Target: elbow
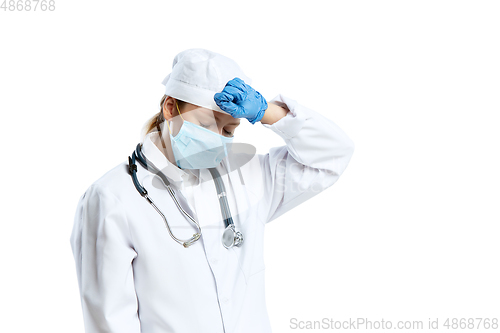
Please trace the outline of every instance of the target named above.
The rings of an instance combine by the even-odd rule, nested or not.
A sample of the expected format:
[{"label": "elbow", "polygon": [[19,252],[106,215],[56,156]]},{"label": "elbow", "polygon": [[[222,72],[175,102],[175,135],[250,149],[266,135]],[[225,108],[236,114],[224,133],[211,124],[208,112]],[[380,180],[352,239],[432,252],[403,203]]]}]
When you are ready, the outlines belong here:
[{"label": "elbow", "polygon": [[326,170],[327,177],[329,180],[330,186],[334,184],[343,173],[347,167],[354,153],[355,148],[354,143],[350,140],[346,140],[342,148],[339,147],[336,151],[335,156],[332,160],[331,167]]},{"label": "elbow", "polygon": [[346,136],[346,138],[344,142],[344,146],[342,150],[342,155],[340,159],[339,167],[341,171],[339,175],[346,169],[354,153],[355,148],[355,144],[354,143],[350,138]]},{"label": "elbow", "polygon": [[353,141],[349,139],[347,144],[346,147],[346,156],[348,160],[349,161],[354,153],[355,147],[355,145]]}]

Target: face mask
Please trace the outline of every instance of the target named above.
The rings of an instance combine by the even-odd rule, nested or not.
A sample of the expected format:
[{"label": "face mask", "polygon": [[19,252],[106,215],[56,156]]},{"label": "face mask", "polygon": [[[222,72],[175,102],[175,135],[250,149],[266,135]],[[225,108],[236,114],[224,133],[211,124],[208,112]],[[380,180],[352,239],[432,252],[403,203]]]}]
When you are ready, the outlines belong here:
[{"label": "face mask", "polygon": [[173,153],[178,167],[184,169],[199,169],[216,167],[220,163],[222,159],[226,157],[233,141],[233,138],[223,136],[203,127],[194,124],[183,119],[183,123],[179,131],[175,137],[173,137],[169,126],[170,139]]}]

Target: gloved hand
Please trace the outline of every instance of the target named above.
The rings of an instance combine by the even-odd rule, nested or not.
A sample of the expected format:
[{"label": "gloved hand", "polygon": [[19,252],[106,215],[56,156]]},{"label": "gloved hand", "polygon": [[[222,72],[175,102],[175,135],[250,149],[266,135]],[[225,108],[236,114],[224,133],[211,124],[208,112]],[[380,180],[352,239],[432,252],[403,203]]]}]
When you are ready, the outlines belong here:
[{"label": "gloved hand", "polygon": [[253,125],[256,122],[261,120],[268,106],[267,102],[264,97],[241,79],[237,77],[227,82],[227,83],[221,93],[216,93],[214,96],[214,100],[221,110],[225,111],[235,118],[247,118]]}]

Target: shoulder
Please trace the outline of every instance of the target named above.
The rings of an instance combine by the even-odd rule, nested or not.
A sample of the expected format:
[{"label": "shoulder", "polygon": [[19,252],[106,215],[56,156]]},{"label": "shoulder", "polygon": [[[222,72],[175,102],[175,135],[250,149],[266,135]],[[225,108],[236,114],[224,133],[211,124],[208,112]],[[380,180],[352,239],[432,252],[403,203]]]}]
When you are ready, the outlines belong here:
[{"label": "shoulder", "polygon": [[129,181],[131,177],[128,171],[128,162],[123,161],[108,171],[95,181],[92,185],[97,185],[103,188],[107,188],[112,189],[116,188],[126,180]]},{"label": "shoulder", "polygon": [[128,175],[128,163],[122,162],[108,171],[90,185],[81,196],[79,200],[75,217],[75,222],[80,226],[74,228],[87,228],[87,232],[90,232],[93,236],[99,235],[101,227],[113,225],[122,227],[127,231],[128,217],[128,213],[127,206],[124,202],[122,193],[127,184],[131,183],[131,179],[125,179]]},{"label": "shoulder", "polygon": [[133,186],[132,180],[130,175],[128,171],[128,162],[123,161],[105,173],[99,178],[92,183],[87,189],[84,196],[93,195],[102,196],[104,195],[114,197],[119,200],[124,191],[129,189],[131,184]]}]

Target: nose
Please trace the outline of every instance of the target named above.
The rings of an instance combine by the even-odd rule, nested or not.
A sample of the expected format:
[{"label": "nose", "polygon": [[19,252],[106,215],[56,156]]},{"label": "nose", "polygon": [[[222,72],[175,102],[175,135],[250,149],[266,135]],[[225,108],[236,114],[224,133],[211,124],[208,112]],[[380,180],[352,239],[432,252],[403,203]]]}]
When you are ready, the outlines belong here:
[{"label": "nose", "polygon": [[218,134],[221,135],[223,135],[223,127],[219,125],[221,124],[217,123]]}]

